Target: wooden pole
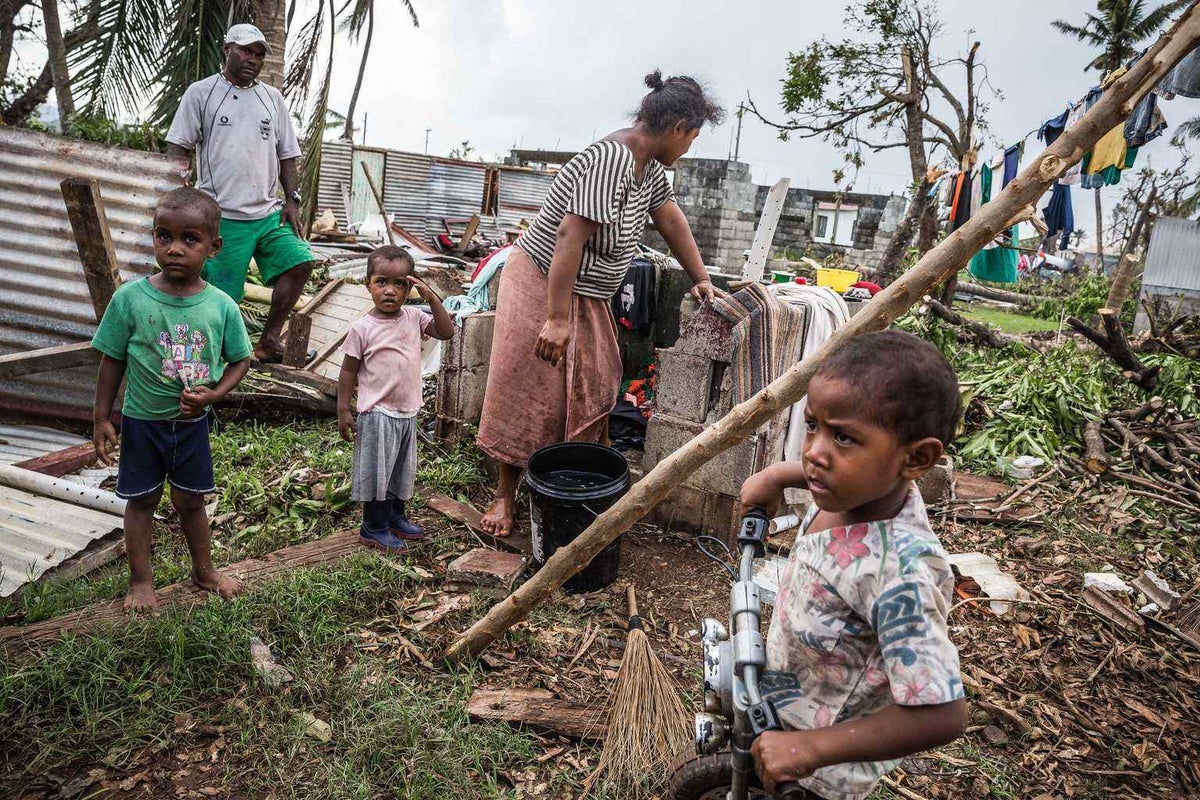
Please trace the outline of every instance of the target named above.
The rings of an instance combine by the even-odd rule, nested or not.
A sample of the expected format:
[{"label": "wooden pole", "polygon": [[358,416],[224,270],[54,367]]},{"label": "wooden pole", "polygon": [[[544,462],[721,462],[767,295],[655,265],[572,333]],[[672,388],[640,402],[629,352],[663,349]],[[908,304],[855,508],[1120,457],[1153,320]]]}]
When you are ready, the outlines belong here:
[{"label": "wooden pole", "polygon": [[1131,253],[1127,253],[1121,258],[1115,271],[1107,300],[1104,309],[1110,309],[1119,316],[1121,312],[1121,308],[1129,292],[1138,258]]},{"label": "wooden pole", "polygon": [[1037,157],[994,199],[882,292],[827,341],[820,351],[798,363],[750,399],[738,404],[723,418],[660,463],[615,504],[604,512],[570,544],[557,550],[530,580],[492,607],[486,615],[452,643],[445,656],[455,661],[479,653],[538,605],[701,466],[745,438],[774,415],[802,398],[824,354],[847,338],[885,328],[937,285],[961,268],[973,254],[987,244],[1102,137],[1131,113],[1134,106],[1171,68],[1200,43],[1200,10],[1194,2],[1179,20],[1080,120]]},{"label": "wooden pole", "polygon": [[98,183],[93,179],[77,177],[68,177],[59,184],[63,196],[95,312],[97,321],[101,319],[114,292],[121,282],[115,250],[111,238]]}]

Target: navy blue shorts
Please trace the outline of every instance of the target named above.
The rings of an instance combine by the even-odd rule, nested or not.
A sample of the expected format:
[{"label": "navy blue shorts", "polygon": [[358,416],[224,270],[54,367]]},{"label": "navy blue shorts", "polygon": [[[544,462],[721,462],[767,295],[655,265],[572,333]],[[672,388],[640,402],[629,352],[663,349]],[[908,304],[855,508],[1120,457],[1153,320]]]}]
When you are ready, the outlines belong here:
[{"label": "navy blue shorts", "polygon": [[212,493],[216,490],[209,438],[208,414],[196,418],[148,421],[122,416],[116,495],[129,500],[149,495],[162,488],[165,480],[178,490],[194,494]]}]

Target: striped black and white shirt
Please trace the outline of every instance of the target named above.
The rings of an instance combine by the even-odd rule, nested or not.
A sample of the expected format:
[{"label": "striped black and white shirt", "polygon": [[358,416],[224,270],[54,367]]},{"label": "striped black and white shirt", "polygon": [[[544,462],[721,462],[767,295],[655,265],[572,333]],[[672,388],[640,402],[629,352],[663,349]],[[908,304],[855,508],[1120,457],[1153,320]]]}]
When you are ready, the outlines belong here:
[{"label": "striped black and white shirt", "polygon": [[631,149],[616,141],[601,141],[593,144],[571,159],[556,176],[538,215],[516,244],[530,257],[543,273],[548,274],[556,242],[557,229],[566,214],[574,214],[599,223],[600,227],[585,243],[574,292],[582,296],[610,300],[620,287],[644,230],[648,213],[675,199],[663,165],[653,159],[647,163],[640,183],[635,176],[635,160]]}]

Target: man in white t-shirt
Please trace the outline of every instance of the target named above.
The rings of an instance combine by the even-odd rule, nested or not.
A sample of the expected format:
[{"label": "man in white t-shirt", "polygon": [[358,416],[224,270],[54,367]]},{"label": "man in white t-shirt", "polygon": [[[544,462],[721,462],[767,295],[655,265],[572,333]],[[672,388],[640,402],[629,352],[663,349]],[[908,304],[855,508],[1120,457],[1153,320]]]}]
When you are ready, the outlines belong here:
[{"label": "man in white t-shirt", "polygon": [[[253,257],[264,282],[273,288],[271,308],[253,357],[263,362],[280,361],[282,350],[280,335],[283,323],[302,292],[313,267],[313,254],[301,236],[298,160],[302,152],[281,92],[256,80],[270,49],[262,32],[251,24],[232,25],[225,37],[225,63],[222,71],[188,86],[167,135],[168,155],[189,158],[195,153],[195,186],[216,200],[222,211],[220,251],[206,263],[204,278],[240,302],[250,261]],[[276,189],[282,184],[283,199]]]}]

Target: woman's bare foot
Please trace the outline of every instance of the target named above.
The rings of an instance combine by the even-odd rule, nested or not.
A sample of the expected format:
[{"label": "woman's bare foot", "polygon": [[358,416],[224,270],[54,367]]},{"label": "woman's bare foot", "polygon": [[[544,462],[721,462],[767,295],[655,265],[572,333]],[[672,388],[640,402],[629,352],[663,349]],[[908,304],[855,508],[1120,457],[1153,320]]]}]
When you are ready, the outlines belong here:
[{"label": "woman's bare foot", "polygon": [[513,523],[513,510],[514,500],[506,497],[497,497],[482,518],[481,525],[484,531],[494,536],[503,538],[511,535]]},{"label": "woman's bare foot", "polygon": [[152,582],[138,582],[130,584],[124,598],[123,605],[124,610],[136,612],[153,611],[157,606],[157,600]]},{"label": "woman's bare foot", "polygon": [[194,583],[201,589],[216,594],[222,598],[227,600],[242,592],[243,584],[234,578],[228,576],[213,568],[203,571],[193,571],[191,576]]}]

